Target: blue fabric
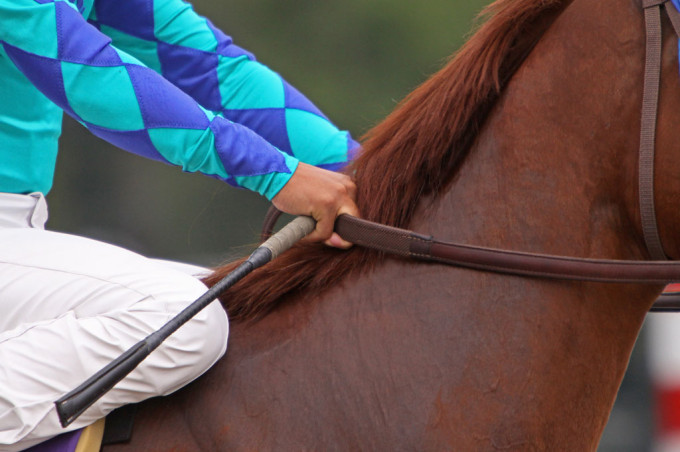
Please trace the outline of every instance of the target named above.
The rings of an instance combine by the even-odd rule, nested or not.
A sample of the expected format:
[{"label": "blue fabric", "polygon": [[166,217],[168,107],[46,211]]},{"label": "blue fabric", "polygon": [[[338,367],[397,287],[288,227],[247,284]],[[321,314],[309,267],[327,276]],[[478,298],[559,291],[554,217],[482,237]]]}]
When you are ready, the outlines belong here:
[{"label": "blue fabric", "polygon": [[77,10],[82,14],[84,13],[85,9],[84,1],[82,0],[68,0],[75,5],[76,5]]},{"label": "blue fabric", "polygon": [[[224,163],[227,173],[236,176],[250,176],[261,175],[283,171],[287,168],[286,160],[280,153],[272,158],[251,145],[250,141],[251,137],[243,133],[238,133],[239,129],[232,123],[222,118],[218,117],[209,125],[216,138],[216,148]],[[235,129],[233,133],[228,133],[229,129]],[[262,141],[264,149],[265,140],[258,137]]]},{"label": "blue fabric", "polygon": [[[226,118],[250,128],[281,150],[306,162],[315,165],[331,165],[336,168],[341,168],[347,163],[351,150],[359,147],[347,132],[338,130],[314,104],[277,74],[256,61],[254,55],[235,45],[231,39],[206,19],[188,18],[189,13],[187,4],[178,0],[99,0],[96,5],[96,24],[118,28],[139,38],[154,40],[157,44],[162,75],[186,92],[207,109],[222,113]],[[288,137],[296,126],[287,122],[286,118],[291,116],[286,111],[293,109],[312,113],[327,122],[313,134],[321,139],[311,146],[316,148],[316,152],[309,152],[309,142],[304,149],[296,149]],[[125,22],[125,11],[143,7],[144,26],[134,31]],[[180,12],[173,15],[168,14],[169,5],[176,5],[173,9]],[[142,31],[144,27],[156,29],[153,36],[147,31]],[[186,23],[192,24],[191,34],[186,32]],[[153,19],[147,13],[151,10],[155,11]],[[328,143],[333,143],[340,148],[328,147]]]},{"label": "blue fabric", "polygon": [[206,129],[210,122],[205,113],[195,101],[168,83],[163,83],[163,78],[155,72],[141,66],[128,65],[126,68],[136,92],[145,127],[152,128],[164,127]]},{"label": "blue fabric", "polygon": [[258,134],[278,148],[287,153],[293,156],[287,133],[283,132],[286,128],[285,113],[282,109],[273,109],[260,109],[254,110],[250,109],[238,110],[223,110],[224,117],[232,121],[246,126],[253,130],[257,130]]},{"label": "blue fabric", "polygon": [[116,66],[122,63],[121,58],[111,45],[111,40],[86,23],[77,12],[62,2],[56,2],[55,7],[58,27],[57,36],[78,36],[78,39],[58,39],[58,60],[94,66]]},{"label": "blue fabric", "polygon": [[7,54],[14,63],[35,86],[41,84],[41,79],[47,77],[53,82],[46,85],[41,90],[42,93],[76,119],[81,120],[70,107],[66,98],[63,80],[60,67],[61,63],[57,60],[46,58],[30,53],[26,52],[3,41],[2,45]]},{"label": "blue fabric", "polygon": [[105,140],[123,149],[135,149],[135,153],[141,156],[158,161],[166,163],[167,161],[158,151],[155,147],[150,138],[147,130],[123,131],[116,131],[96,126],[92,124],[87,125],[88,130],[96,136]]},{"label": "blue fabric", "polygon": [[138,37],[143,39],[154,40],[153,4],[149,2],[141,0],[142,1],[128,1],[124,6],[122,2],[108,1],[110,2],[97,1],[95,7],[97,22],[105,23],[109,26],[118,30]]},{"label": "blue fabric", "polygon": [[212,69],[218,66],[218,54],[207,54],[200,58],[194,58],[195,50],[160,42],[157,48],[158,56],[161,66],[162,74],[167,78],[174,81],[175,85],[187,93],[192,93],[194,98],[201,103],[204,107],[213,111],[220,111],[222,107],[220,101],[219,81],[216,72]]}]

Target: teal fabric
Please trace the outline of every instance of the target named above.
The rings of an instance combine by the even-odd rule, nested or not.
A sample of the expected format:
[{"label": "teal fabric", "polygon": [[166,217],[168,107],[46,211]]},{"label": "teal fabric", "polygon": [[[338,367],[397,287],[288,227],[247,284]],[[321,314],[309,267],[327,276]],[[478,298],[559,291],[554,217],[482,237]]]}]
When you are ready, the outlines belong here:
[{"label": "teal fabric", "polygon": [[[52,4],[36,4],[30,8],[26,7],[24,2],[4,2],[2,6],[0,18],[2,22],[2,28],[8,34],[12,31],[12,40],[14,45],[28,52],[50,58],[58,58],[57,23],[55,9]],[[42,33],[41,39],[36,39],[36,33]]]},{"label": "teal fabric", "polygon": [[[258,180],[260,190],[265,193],[278,193],[285,185],[289,180],[282,177],[277,177],[277,173],[271,173],[262,175]],[[296,170],[300,160],[284,154],[286,165],[291,170],[291,174]],[[252,179],[247,177],[243,177],[235,176],[238,185],[246,187]]]},{"label": "teal fabric", "polygon": [[155,71],[161,74],[161,63],[158,57],[157,50],[157,42],[145,40],[110,27],[104,26],[100,26],[100,31],[110,37],[115,47],[122,49],[138,58],[144,64]]},{"label": "teal fabric", "polygon": [[[175,0],[119,0],[120,7],[142,4],[153,10],[148,22],[153,25],[154,32],[152,37],[141,28],[131,32],[119,13],[109,10],[97,16],[96,22],[101,26],[133,33],[140,39],[155,43],[162,74],[194,98],[206,108],[222,113],[225,117],[250,128],[281,150],[307,163],[337,169],[343,167],[357,150],[358,145],[346,131],[339,130],[308,100],[283,80],[281,76],[255,60],[253,55],[233,45],[229,37],[223,34],[208,21],[194,13],[189,4]],[[288,118],[301,116],[294,112],[314,114],[316,127],[305,126],[305,130],[311,130],[315,139],[292,139],[292,135],[301,136],[300,132],[295,129],[299,123],[289,123]],[[205,60],[217,57],[216,67],[205,67]],[[119,45],[146,62],[135,50]],[[116,0],[99,0],[99,6]],[[195,70],[187,70],[188,66],[195,67]],[[305,144],[300,149],[297,144]]]},{"label": "teal fabric", "polygon": [[186,47],[207,52],[215,52],[218,44],[215,36],[208,27],[206,19],[196,14],[190,4],[179,1],[152,1],[153,14],[154,36],[158,41],[176,44]]},{"label": "teal fabric", "polygon": [[288,125],[290,143],[292,148],[296,150],[295,154],[298,159],[305,162],[313,162],[317,165],[324,165],[347,161],[347,154],[348,138],[346,134],[338,133],[336,128],[328,121],[312,113],[296,109],[286,109],[286,121]]},{"label": "teal fabric", "polygon": [[12,63],[0,46],[0,99],[0,174],[0,191],[13,193],[48,192],[52,185],[54,168],[57,156],[58,141],[61,131],[62,110],[31,85]]},{"label": "teal fabric", "polygon": [[250,60],[244,56],[233,58],[220,56],[218,60],[219,64],[217,68],[218,79],[223,80],[219,87],[222,100],[222,108],[227,109],[258,109],[277,108],[285,104],[284,88],[275,73],[267,70],[260,63]]},{"label": "teal fabric", "polygon": [[[225,174],[226,172],[218,156],[214,153],[205,150],[215,148],[214,135],[203,130],[162,128],[164,129],[153,129],[149,130],[150,138],[157,149],[174,149],[175,153],[167,152],[163,156],[171,162],[182,166],[183,171],[192,172],[201,171],[208,174]],[[175,146],[178,142],[181,146]]]},{"label": "teal fabric", "polygon": [[[144,123],[134,88],[125,68],[95,67],[74,63],[61,62],[61,70],[67,100],[74,111],[83,121],[115,130],[138,130],[144,128]],[[107,89],[96,91],[91,88],[103,85]],[[111,99],[111,95],[105,95],[106,91],[115,96],[116,100]]]}]

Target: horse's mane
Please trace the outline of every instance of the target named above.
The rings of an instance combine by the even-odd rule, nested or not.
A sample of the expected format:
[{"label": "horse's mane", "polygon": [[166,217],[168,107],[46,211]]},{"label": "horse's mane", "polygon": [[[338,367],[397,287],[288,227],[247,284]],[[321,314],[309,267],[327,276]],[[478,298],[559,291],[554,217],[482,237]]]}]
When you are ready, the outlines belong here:
[{"label": "horse's mane", "polygon": [[[357,204],[364,218],[397,227],[407,227],[421,198],[426,195],[438,195],[452,178],[468,151],[488,114],[504,87],[546,30],[572,0],[499,0],[485,9],[480,16],[487,19],[447,65],[409,95],[387,119],[367,133],[363,140],[361,156],[348,168],[358,187]],[[381,259],[380,253],[356,247],[348,251],[339,251],[317,244],[304,244],[297,246],[263,268],[258,270],[230,289],[222,301],[233,322],[253,320],[265,315],[293,294],[303,291],[314,296],[331,287],[352,272],[367,271]],[[203,281],[211,287],[239,263],[232,263],[217,269]]]}]

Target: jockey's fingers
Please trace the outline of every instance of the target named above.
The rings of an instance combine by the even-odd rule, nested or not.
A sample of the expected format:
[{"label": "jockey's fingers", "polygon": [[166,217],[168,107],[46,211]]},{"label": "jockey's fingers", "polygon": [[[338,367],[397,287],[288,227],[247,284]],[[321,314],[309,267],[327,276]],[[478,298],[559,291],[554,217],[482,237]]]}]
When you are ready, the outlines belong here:
[{"label": "jockey's fingers", "polygon": [[319,241],[323,241],[325,242],[329,240],[333,233],[334,218],[329,215],[317,218],[316,219],[316,227],[314,231],[309,235],[308,234],[307,240],[315,242]]},{"label": "jockey's fingers", "polygon": [[[352,182],[351,186],[351,190],[347,190],[352,194],[349,197],[349,202],[344,202],[335,213],[332,220],[331,231],[333,231],[335,220],[339,215],[346,214],[357,217],[360,215],[358,208],[354,202],[354,195],[356,192],[356,187]],[[351,247],[352,243],[345,240],[338,234],[336,232],[332,232],[329,238],[324,241],[326,245],[338,248],[347,249]]]},{"label": "jockey's fingers", "polygon": [[333,233],[335,220],[338,215],[342,212],[352,211],[352,208],[347,206],[354,204],[353,200],[344,194],[336,198],[331,198],[318,203],[317,208],[312,211],[312,216],[316,221],[316,227],[314,232],[308,236],[310,241],[327,241]]},{"label": "jockey's fingers", "polygon": [[341,194],[327,202],[321,203],[323,207],[311,213],[317,222],[315,231],[307,237],[309,241],[324,241],[327,245],[340,248],[349,248],[352,244],[342,239],[339,235],[333,232],[334,228],[335,220],[340,214],[347,214],[355,216],[359,216],[359,211],[353,199],[349,194],[349,190],[343,186],[340,190]]},{"label": "jockey's fingers", "polygon": [[356,186],[348,175],[330,172],[301,163],[289,181],[273,199],[274,204],[281,210],[296,215],[310,215],[318,222],[315,229],[305,240],[310,241],[325,241],[328,245],[343,248],[351,247],[351,244],[333,235],[334,222],[338,215],[345,213],[358,217],[359,211],[354,201],[356,194]]}]

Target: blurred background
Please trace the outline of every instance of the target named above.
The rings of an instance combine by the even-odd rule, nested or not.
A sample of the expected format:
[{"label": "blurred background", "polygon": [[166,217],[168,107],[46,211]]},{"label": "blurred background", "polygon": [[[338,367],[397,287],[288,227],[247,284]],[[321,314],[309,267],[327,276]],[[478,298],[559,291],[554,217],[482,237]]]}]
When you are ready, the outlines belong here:
[{"label": "blurred background", "polygon": [[[259,60],[281,74],[320,107],[340,128],[349,130],[356,139],[388,114],[398,101],[439,68],[461,44],[472,27],[474,17],[487,2],[475,0],[426,0],[419,2],[403,0],[295,0],[196,0],[193,7],[234,38],[237,44],[253,52]],[[256,195],[199,175],[183,173],[177,169],[127,154],[90,135],[78,124],[66,117],[54,187],[48,198],[51,216],[48,227],[115,243],[149,256],[180,260],[210,266],[247,253],[256,241],[268,202]],[[645,362],[646,332],[642,334],[599,451],[650,451],[653,426],[650,380]]]}]

